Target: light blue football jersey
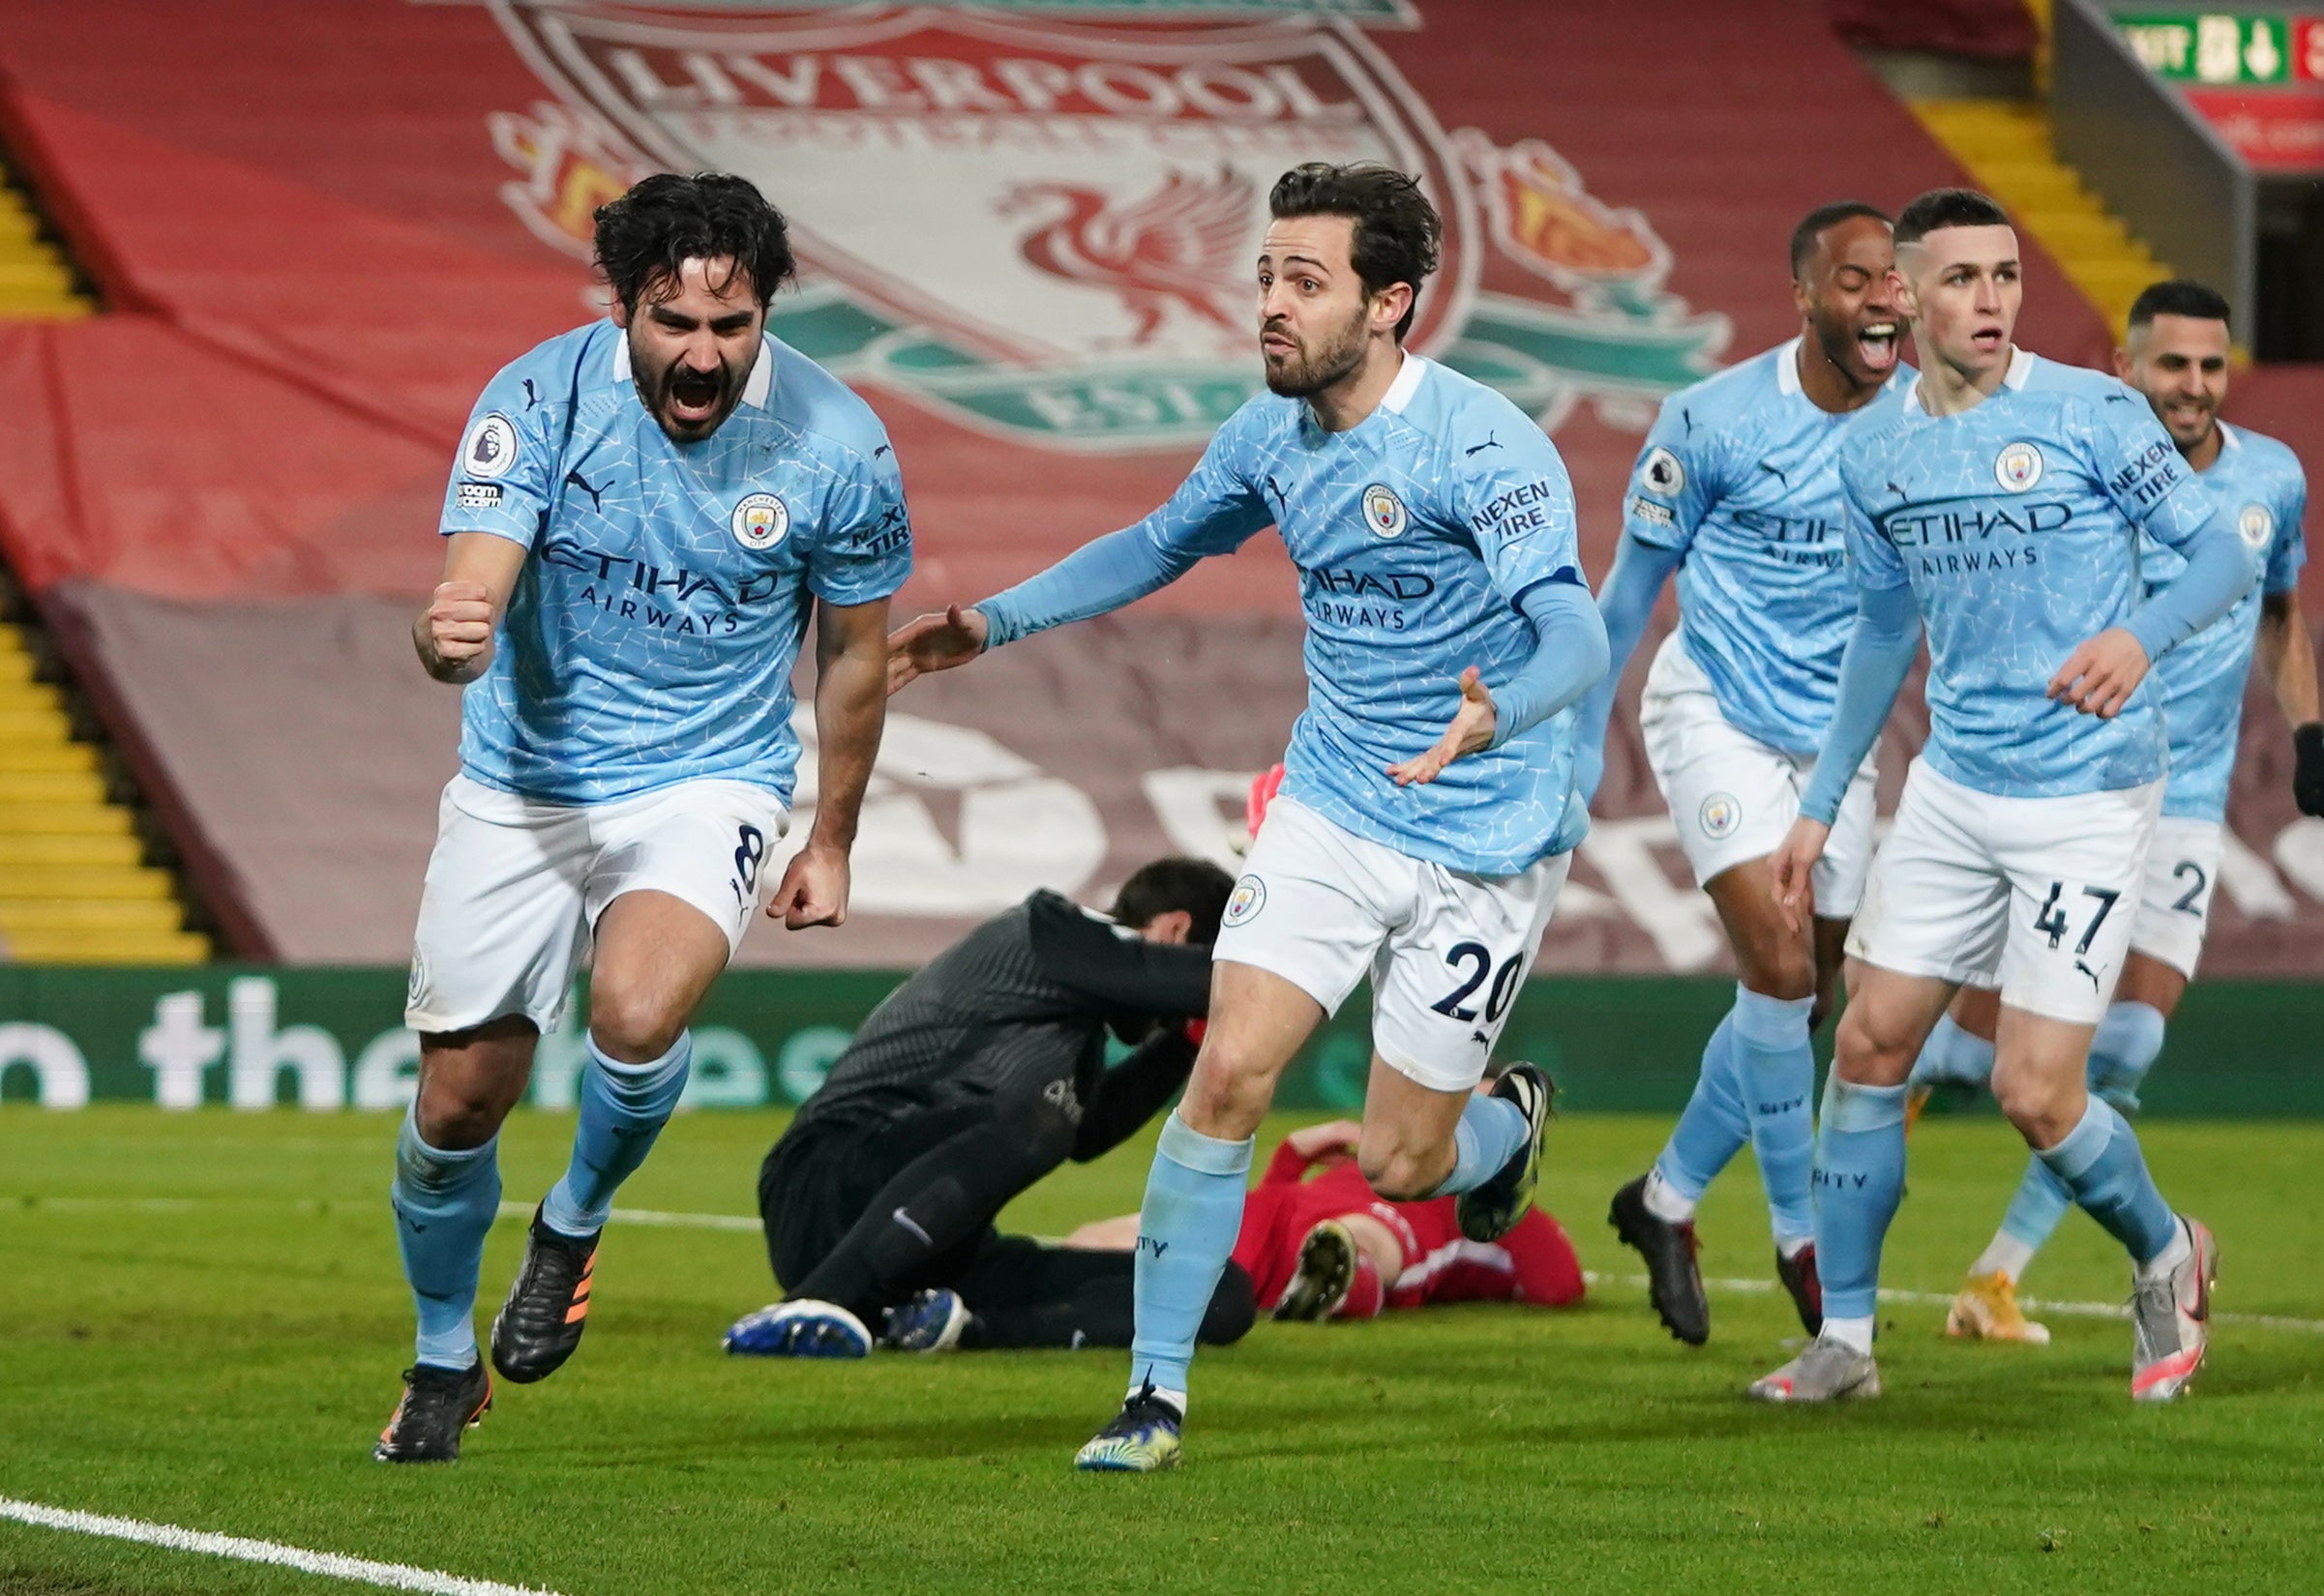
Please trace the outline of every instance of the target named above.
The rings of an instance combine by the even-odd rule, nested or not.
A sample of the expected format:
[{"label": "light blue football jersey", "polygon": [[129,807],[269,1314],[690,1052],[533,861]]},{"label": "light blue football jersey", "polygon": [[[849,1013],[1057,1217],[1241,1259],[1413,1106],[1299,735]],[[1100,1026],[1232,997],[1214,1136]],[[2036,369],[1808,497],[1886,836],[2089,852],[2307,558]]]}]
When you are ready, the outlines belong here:
[{"label": "light blue football jersey", "polygon": [[[1382,403],[1358,425],[1336,434],[1318,426],[1305,400],[1257,394],[1222,425],[1189,477],[1164,505],[1127,531],[1176,574],[1203,556],[1229,552],[1273,522],[1300,576],[1310,698],[1292,734],[1283,791],[1351,833],[1459,872],[1509,875],[1580,842],[1589,820],[1573,793],[1575,710],[1570,706],[1495,748],[1456,760],[1432,783],[1398,787],[1386,768],[1424,753],[1444,734],[1459,704],[1458,675],[1475,665],[1489,689],[1533,660],[1537,636],[1515,606],[1543,583],[1582,586],[1571,485],[1558,453],[1528,415],[1492,389],[1410,352]],[[1009,608],[1005,594],[987,612]]]},{"label": "light blue football jersey", "polygon": [[797,757],[791,674],[815,598],[847,606],[891,596],[910,571],[911,536],[900,477],[882,426],[860,398],[794,349],[766,338],[736,410],[707,440],[672,443],[636,395],[624,334],[609,320],[548,340],[500,371],[478,399],[446,496],[440,531],[494,533],[530,549],[507,607],[490,668],[463,691],[462,770],[482,784],[548,802],[590,805],[706,777],[750,782],[790,802]]},{"label": "light blue football jersey", "polygon": [[2217,507],[2140,396],[2110,376],[2016,352],[2001,389],[1966,412],[1935,418],[1920,406],[1917,384],[1883,396],[1851,426],[1841,451],[1851,568],[1865,587],[1909,586],[1925,625],[1931,660],[1927,695],[1932,726],[1923,755],[1942,776],[1981,792],[2010,797],[2059,796],[2136,786],[2160,778],[2167,766],[2159,691],[2143,682],[2118,716],[2104,721],[2046,696],[2048,682],[2081,641],[2123,622],[2145,596],[2137,552],[2140,528],[2164,547],[2183,549],[2214,525]]},{"label": "light blue football jersey", "polygon": [[[1838,452],[1851,413],[1827,413],[1803,392],[1798,372],[1799,339],[1792,340],[1665,399],[1634,469],[1624,507],[1626,535],[1682,556],[1678,583],[1681,641],[1707,677],[1724,719],[1760,742],[1794,754],[1812,755],[1819,748],[1835,702],[1840,663],[1858,609],[1856,586],[1846,568]],[[1916,373],[1901,364],[1887,387],[1909,385]]]},{"label": "light blue football jersey", "polygon": [[[2170,768],[2163,813],[2222,822],[2237,748],[2246,687],[2255,644],[2262,595],[2293,592],[2306,558],[2303,532],[2306,488],[2304,472],[2292,450],[2273,438],[2221,424],[2222,451],[2199,476],[2255,554],[2259,569],[2252,585],[2229,613],[2163,656],[2155,665],[2168,740]],[[2149,590],[2175,579],[2186,562],[2178,551],[2149,540],[2141,547]]]}]

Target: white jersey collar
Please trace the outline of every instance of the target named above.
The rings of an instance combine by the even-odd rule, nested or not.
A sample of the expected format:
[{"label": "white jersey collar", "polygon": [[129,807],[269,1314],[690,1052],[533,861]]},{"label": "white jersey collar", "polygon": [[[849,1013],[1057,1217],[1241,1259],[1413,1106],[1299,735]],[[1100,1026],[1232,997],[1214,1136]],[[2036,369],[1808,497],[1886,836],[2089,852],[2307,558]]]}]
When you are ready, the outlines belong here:
[{"label": "white jersey collar", "polygon": [[[2002,388],[2013,391],[2022,390],[2030,379],[2038,357],[2022,347],[2013,347],[2010,366],[2004,376]],[[1926,414],[1917,377],[1906,390],[1902,402],[1905,412]]]},{"label": "white jersey collar", "polygon": [[1407,350],[1403,355],[1402,366],[1382,399],[1380,407],[1393,413],[1401,414],[1416,393],[1424,377],[1429,361]]},{"label": "white jersey collar", "polygon": [[[774,356],[771,343],[762,336],[758,356],[746,383],[741,402],[764,409],[770,394],[774,373]],[[634,381],[625,329],[615,328],[617,335],[612,355],[611,380],[617,384]]]},{"label": "white jersey collar", "polygon": [[1803,336],[1796,336],[1778,350],[1777,377],[1779,394],[1789,397],[1803,396],[1803,390],[1799,369],[1799,360],[1803,341]]}]

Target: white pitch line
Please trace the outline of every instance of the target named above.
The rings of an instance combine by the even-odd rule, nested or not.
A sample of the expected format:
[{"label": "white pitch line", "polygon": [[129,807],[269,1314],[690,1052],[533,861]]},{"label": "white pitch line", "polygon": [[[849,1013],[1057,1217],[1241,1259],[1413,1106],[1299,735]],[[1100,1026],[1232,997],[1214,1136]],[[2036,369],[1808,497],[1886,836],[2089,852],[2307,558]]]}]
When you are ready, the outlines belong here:
[{"label": "white pitch line", "polygon": [[313,1552],[271,1542],[195,1530],[137,1520],[58,1509],[0,1496],[0,1517],[35,1526],[114,1539],[250,1562],[285,1567],[317,1576],[436,1596],[556,1596],[556,1592],[325,1552]]},{"label": "white pitch line", "polygon": [[[652,1227],[693,1228],[725,1231],[744,1231],[756,1233],[762,1230],[761,1221],[756,1218],[705,1213],[693,1213],[615,1208],[610,1214],[612,1223]],[[529,1220],[534,1211],[533,1205],[503,1201],[497,1211],[500,1218],[521,1217]]]},{"label": "white pitch line", "polygon": [[[2018,1305],[2026,1311],[2070,1316],[2128,1320],[2131,1314],[2127,1304],[2028,1298],[2021,1298]],[[2265,1314],[2244,1314],[2213,1310],[2211,1322],[2320,1334],[2324,1334],[2324,1320]],[[1877,1292],[1881,1301],[1912,1305],[1950,1306],[1954,1294],[1884,1287]],[[1703,1284],[1710,1289],[1742,1294],[1765,1294],[1778,1289],[1775,1282],[1747,1279],[1706,1279]],[[1585,1280],[1593,1286],[1619,1285],[1644,1287],[1649,1282],[1645,1275],[1613,1276],[1585,1271]]]},{"label": "white pitch line", "polygon": [[[763,1227],[758,1218],[723,1214],[615,1208],[611,1214],[611,1223],[641,1227],[757,1233]],[[204,1201],[239,1202],[263,1199],[181,1199],[67,1198],[43,1200],[41,1206],[85,1209],[114,1206],[152,1211],[185,1211]],[[2130,1315],[2127,1304],[2028,1298],[2019,1299],[2023,1310],[2070,1316],[2127,1320]],[[2324,1335],[2324,1320],[2279,1315],[2213,1311],[2211,1322]],[[1885,1287],[1878,1292],[1881,1301],[1919,1306],[1949,1306],[1953,1294]],[[1762,1294],[1778,1289],[1775,1282],[1760,1279],[1706,1279],[1705,1287],[1730,1293]],[[1585,1271],[1588,1284],[1644,1286],[1647,1283],[1645,1275],[1609,1275]],[[499,1204],[498,1217],[530,1219],[534,1206],[512,1201]],[[0,1212],[7,1212],[8,1200],[0,1197]],[[312,1200],[297,1205],[313,1210]]]}]

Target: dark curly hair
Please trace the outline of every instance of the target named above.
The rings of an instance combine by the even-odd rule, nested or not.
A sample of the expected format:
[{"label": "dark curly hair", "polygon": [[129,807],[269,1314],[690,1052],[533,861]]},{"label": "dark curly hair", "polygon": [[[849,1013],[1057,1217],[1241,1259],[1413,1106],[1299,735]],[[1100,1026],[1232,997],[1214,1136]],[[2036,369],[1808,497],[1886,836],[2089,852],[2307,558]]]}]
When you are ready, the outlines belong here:
[{"label": "dark curly hair", "polygon": [[594,212],[596,264],[624,307],[634,313],[643,296],[659,298],[670,291],[686,259],[731,257],[762,307],[796,273],[786,219],[746,178],[722,173],[660,173],[646,178]]},{"label": "dark curly hair", "polygon": [[1235,885],[1234,878],[1210,862],[1186,856],[1156,860],[1141,868],[1120,887],[1109,916],[1123,926],[1140,930],[1164,913],[1185,910],[1193,921],[1188,939],[1203,946],[1215,942],[1225,909]]},{"label": "dark curly hair", "polygon": [[1421,283],[1440,265],[1442,221],[1415,177],[1375,162],[1346,163],[1307,163],[1282,174],[1269,194],[1270,215],[1277,220],[1315,216],[1343,216],[1354,221],[1351,260],[1368,297],[1401,281],[1411,286],[1415,298],[1394,330],[1400,342],[1414,322]]}]

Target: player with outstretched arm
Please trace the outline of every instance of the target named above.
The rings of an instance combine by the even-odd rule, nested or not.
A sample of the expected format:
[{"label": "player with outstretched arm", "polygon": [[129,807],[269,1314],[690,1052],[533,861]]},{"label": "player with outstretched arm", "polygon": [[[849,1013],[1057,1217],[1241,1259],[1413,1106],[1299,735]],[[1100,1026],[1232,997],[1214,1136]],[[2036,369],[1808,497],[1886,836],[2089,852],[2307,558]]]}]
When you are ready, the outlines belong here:
[{"label": "player with outstretched arm", "polygon": [[1210,1020],[1184,1099],[1164,1125],[1141,1210],[1130,1390],[1118,1414],[1076,1458],[1083,1469],[1147,1471],[1177,1463],[1195,1332],[1236,1239],[1255,1132],[1294,1053],[1368,973],[1375,991],[1374,1050],[1357,1162],[1375,1191],[1395,1200],[1458,1193],[1464,1233],[1492,1241],[1531,1205],[1552,1088],[1538,1070],[1513,1067],[1487,1096],[1475,1093],[1588,821],[1574,789],[1573,704],[1605,670],[1605,633],[1578,566],[1571,484],[1554,448],[1526,413],[1486,387],[1402,348],[1417,294],[1437,262],[1442,223],[1414,178],[1377,165],[1314,163],[1278,180],[1257,263],[1257,317],[1266,386],[1223,425],[1185,482],[1162,508],[998,597],[909,623],[890,641],[896,686],[1046,629],[1116,610],[1274,524],[1300,573],[1311,696],[1218,938]]},{"label": "player with outstretched arm", "polygon": [[492,1329],[492,1365],[512,1382],[543,1379],[572,1355],[590,1312],[598,1240],[618,1186],[645,1158],[684,1088],[690,1056],[687,1024],[767,893],[761,868],[787,829],[799,743],[791,728],[793,664],[814,614],[819,798],[813,828],[766,905],[792,930],[844,919],[857,814],[882,730],[888,598],[909,575],[912,543],[901,483],[881,424],[841,382],[764,333],[767,301],[793,270],[784,218],[742,178],[658,174],[596,213],[597,258],[615,297],[611,317],[549,340],[499,372],[477,402],[445,497],[443,579],[413,632],[421,663],[435,680],[463,685],[461,770],[445,789],[415,937],[406,1020],[421,1036],[420,1088],[399,1138],[391,1198],[420,1328],[402,1397],[374,1451],[383,1462],[449,1461],[492,1399],[471,1322],[482,1247],[501,1199],[495,1137],[527,1081],[538,1036],[555,1023],[585,955],[591,958],[587,1055],[571,1163],[535,1212],[521,1271]]},{"label": "player with outstretched arm", "polygon": [[[1849,558],[1862,594],[1833,718],[1794,828],[1774,859],[1777,897],[1797,918],[1812,912],[1811,873],[1840,805],[1927,634],[1930,737],[1912,770],[1849,939],[1849,991],[1821,1114],[1815,1181],[1826,1322],[1807,1350],[1749,1388],[1763,1402],[1819,1402],[1879,1395],[1872,1341],[1881,1245],[1904,1189],[1906,1079],[1924,1040],[1963,983],[1997,969],[2002,1002],[1993,1087],[2005,1113],[2083,1207],[2132,1255],[2135,1399],[2175,1398],[2202,1361],[2217,1249],[2205,1227],[2175,1214],[2158,1191],[2129,1122],[2084,1086],[2087,1052],[2121,969],[2162,795],[2167,754],[2157,692],[2141,689],[2151,662],[2227,611],[2252,578],[2250,552],[2137,395],[2113,378],[2036,358],[2011,342],[2022,293],[2017,237],[2000,206],[1971,190],[1934,190],[1908,204],[1895,224],[1897,294],[1914,330],[1922,375],[1859,417],[1842,448]],[[2139,582],[2141,535],[2185,557],[2179,578],[2150,597]]]}]

